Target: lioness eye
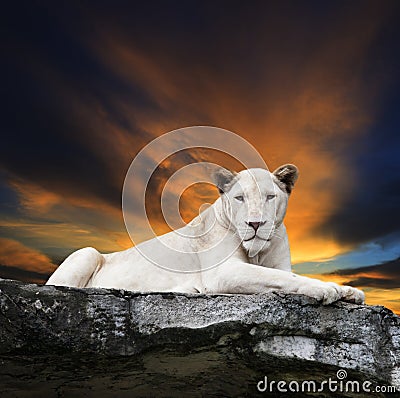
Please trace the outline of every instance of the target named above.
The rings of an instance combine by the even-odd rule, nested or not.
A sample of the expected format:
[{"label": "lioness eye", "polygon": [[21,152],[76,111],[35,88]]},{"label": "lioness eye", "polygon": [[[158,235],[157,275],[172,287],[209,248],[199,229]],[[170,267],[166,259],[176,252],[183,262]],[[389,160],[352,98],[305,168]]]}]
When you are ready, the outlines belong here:
[{"label": "lioness eye", "polygon": [[241,202],[245,201],[244,200],[244,197],[241,195],[237,196],[236,195],[235,199]]},{"label": "lioness eye", "polygon": [[267,195],[267,200],[270,200],[275,198],[276,196],[277,195],[269,194],[271,195]]}]

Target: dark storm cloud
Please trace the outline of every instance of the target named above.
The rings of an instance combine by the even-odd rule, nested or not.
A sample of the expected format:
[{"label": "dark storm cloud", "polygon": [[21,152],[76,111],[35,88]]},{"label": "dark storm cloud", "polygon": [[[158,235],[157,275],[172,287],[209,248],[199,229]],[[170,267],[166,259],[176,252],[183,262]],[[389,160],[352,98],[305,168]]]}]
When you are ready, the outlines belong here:
[{"label": "dark storm cloud", "polygon": [[[117,208],[120,204],[120,194],[124,173],[129,165],[128,161],[110,159],[111,148],[105,145],[97,151],[93,150],[101,137],[112,136],[109,126],[101,124],[102,120],[97,113],[102,107],[113,124],[122,128],[130,128],[133,136],[140,135],[137,141],[139,147],[147,135],[127,121],[122,113],[108,98],[107,93],[117,90],[121,97],[129,96],[139,109],[153,106],[143,92],[125,84],[115,76],[106,71],[71,33],[74,27],[67,23],[68,12],[60,21],[62,9],[27,2],[14,8],[7,5],[7,20],[3,27],[7,32],[7,44],[2,65],[2,94],[1,98],[2,118],[1,124],[3,145],[0,146],[0,165],[5,170],[8,179],[20,178],[62,195],[77,195],[88,198],[101,198]],[[138,148],[126,148],[126,153],[132,155]],[[114,164],[119,172],[115,173]]]},{"label": "dark storm cloud", "polygon": [[[397,93],[391,98],[387,99],[383,105],[383,110],[378,117],[378,121],[364,137],[358,148],[344,156],[348,164],[350,174],[355,173],[355,179],[351,186],[351,194],[341,207],[328,218],[318,230],[318,232],[326,233],[345,243],[360,243],[386,236],[399,230],[400,220],[399,204],[400,200],[400,159],[399,155],[400,141],[399,127],[400,123],[400,114],[398,110],[400,106],[400,101],[397,94],[400,90],[400,83],[398,79],[391,89]],[[397,61],[399,70],[400,70],[400,62]],[[341,178],[346,179],[346,173]]]},{"label": "dark storm cloud", "polygon": [[[65,91],[54,82],[49,88],[49,81],[43,76],[32,74],[30,62],[39,55],[29,55],[24,59],[26,70],[23,74],[22,64],[10,65],[11,70],[2,86],[3,97],[2,106],[4,113],[2,120],[2,138],[7,144],[0,147],[0,158],[1,166],[11,174],[22,177],[28,181],[37,183],[50,190],[57,190],[65,194],[67,189],[79,191],[83,195],[87,195],[89,191],[94,195],[100,195],[111,201],[116,199],[112,196],[113,188],[109,180],[107,167],[93,152],[90,148],[86,147],[79,142],[79,137],[87,127],[77,124],[65,101],[72,99],[65,97]],[[97,172],[103,176],[102,185],[92,178]],[[41,65],[45,70],[47,65]]]},{"label": "dark storm cloud", "polygon": [[[353,180],[346,194],[347,198],[344,202],[315,232],[333,236],[339,241],[344,243],[357,244],[383,237],[399,230],[400,220],[400,214],[398,207],[400,200],[400,158],[399,154],[400,142],[399,128],[400,124],[400,96],[400,36],[398,25],[395,21],[400,16],[398,3],[387,23],[385,23],[370,48],[368,62],[365,66],[363,77],[365,86],[369,84],[368,76],[380,76],[382,88],[385,92],[384,96],[377,98],[373,92],[366,93],[369,102],[374,104],[376,114],[373,124],[368,127],[359,141],[340,153],[341,159],[347,164],[348,174]],[[340,176],[344,181],[348,178],[346,172]],[[340,147],[342,142],[338,139],[335,145]]]},{"label": "dark storm cloud", "polygon": [[395,260],[386,262],[377,265],[337,271],[331,274],[347,277],[349,279],[344,283],[354,286],[372,287],[376,288],[389,289],[400,288],[400,257]]},{"label": "dark storm cloud", "polygon": [[5,279],[10,279],[17,280],[25,282],[32,282],[40,284],[44,284],[52,273],[45,274],[24,270],[19,268],[0,265],[0,278]]}]

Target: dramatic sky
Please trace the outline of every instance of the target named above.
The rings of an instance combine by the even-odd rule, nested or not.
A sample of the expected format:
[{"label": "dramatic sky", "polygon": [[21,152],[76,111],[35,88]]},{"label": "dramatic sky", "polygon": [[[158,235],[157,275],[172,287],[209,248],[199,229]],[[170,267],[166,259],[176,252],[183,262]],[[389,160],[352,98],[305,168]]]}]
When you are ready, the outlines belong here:
[{"label": "dramatic sky", "polygon": [[[288,162],[296,164],[302,173],[290,200],[287,223],[295,272],[350,284],[365,289],[369,303],[385,305],[400,313],[400,212],[400,111],[400,5],[398,1],[240,1],[103,2],[99,1],[59,2],[31,1],[10,3],[2,7],[1,117],[0,176],[0,276],[42,283],[66,255],[83,246],[93,246],[104,252],[121,250],[132,245],[123,224],[121,209],[121,190],[128,167],[139,150],[156,137],[176,128],[194,125],[212,125],[236,132],[256,147],[271,169]],[[217,197],[216,189],[204,186],[182,195],[182,213],[186,219],[195,214],[203,200]],[[205,157],[192,152],[163,166],[164,174],[149,186],[158,193],[166,169]],[[155,213],[153,222],[161,222]]]}]

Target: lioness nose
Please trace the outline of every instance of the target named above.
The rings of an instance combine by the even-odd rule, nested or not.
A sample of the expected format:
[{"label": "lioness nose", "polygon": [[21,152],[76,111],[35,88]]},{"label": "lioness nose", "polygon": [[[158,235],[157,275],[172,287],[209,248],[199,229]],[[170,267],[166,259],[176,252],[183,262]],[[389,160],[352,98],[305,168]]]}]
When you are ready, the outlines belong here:
[{"label": "lioness nose", "polygon": [[262,225],[266,223],[264,222],[248,222],[247,224],[251,226],[255,231],[257,231],[261,224]]}]

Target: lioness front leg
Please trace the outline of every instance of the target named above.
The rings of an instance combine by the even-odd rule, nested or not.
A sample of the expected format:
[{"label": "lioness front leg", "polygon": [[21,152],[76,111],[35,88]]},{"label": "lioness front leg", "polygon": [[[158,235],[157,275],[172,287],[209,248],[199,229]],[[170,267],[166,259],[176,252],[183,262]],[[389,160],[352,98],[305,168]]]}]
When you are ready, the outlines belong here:
[{"label": "lioness front leg", "polygon": [[207,293],[243,293],[247,294],[258,293],[262,293],[272,291],[281,291],[285,293],[289,293],[302,294],[316,299],[324,304],[329,304],[338,300],[343,299],[358,303],[363,303],[364,299],[363,293],[356,289],[346,286],[340,286],[331,282],[323,282],[319,280],[297,275],[290,272],[278,270],[241,262],[232,261],[224,263],[212,270],[206,271],[203,279]]}]

